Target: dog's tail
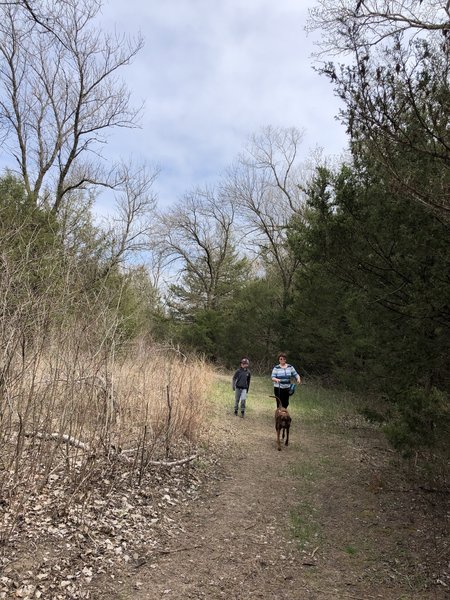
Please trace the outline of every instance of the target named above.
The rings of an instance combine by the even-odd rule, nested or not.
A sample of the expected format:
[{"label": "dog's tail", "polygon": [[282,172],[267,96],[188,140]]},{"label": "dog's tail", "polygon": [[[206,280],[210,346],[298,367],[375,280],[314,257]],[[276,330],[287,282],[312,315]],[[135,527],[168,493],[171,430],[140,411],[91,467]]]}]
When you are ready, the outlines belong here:
[{"label": "dog's tail", "polygon": [[279,408],[281,407],[281,403],[279,398],[278,397],[274,395],[271,395],[268,397],[276,399],[276,404],[278,409]]}]

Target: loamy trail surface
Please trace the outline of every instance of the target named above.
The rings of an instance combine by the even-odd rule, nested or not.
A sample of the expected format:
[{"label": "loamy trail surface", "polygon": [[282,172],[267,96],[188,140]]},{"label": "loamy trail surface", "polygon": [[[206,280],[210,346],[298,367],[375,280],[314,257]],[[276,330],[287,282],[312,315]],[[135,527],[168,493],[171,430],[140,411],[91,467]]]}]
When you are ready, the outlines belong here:
[{"label": "loamy trail surface", "polygon": [[[123,581],[103,586],[94,597],[104,600],[215,599],[334,600],[381,598],[387,600],[444,599],[448,590],[443,584],[429,584],[445,576],[432,558],[437,539],[425,536],[436,518],[425,496],[406,497],[403,487],[407,484],[397,479],[392,463],[392,454],[385,445],[381,432],[373,428],[348,423],[329,427],[319,423],[304,423],[294,408],[290,445],[278,453],[273,421],[274,407],[265,399],[251,398],[249,413],[244,420],[226,411],[219,415],[221,434],[228,437],[231,450],[222,461],[220,476],[211,478],[199,498],[172,514],[178,527],[169,529],[156,551]],[[301,393],[295,402],[301,403]]]}]

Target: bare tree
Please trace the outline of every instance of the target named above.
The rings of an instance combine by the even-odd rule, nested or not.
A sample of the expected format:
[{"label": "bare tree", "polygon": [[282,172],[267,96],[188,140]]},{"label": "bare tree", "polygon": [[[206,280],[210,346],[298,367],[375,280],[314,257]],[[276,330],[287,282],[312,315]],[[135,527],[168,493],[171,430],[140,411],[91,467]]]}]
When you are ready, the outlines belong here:
[{"label": "bare tree", "polygon": [[304,198],[302,185],[305,175],[299,156],[299,148],[304,134],[296,128],[285,129],[266,127],[258,134],[253,136],[246,152],[241,155],[236,163],[229,171],[225,188],[243,222],[249,241],[266,260],[266,266],[275,265],[281,279],[283,292],[283,303],[287,301],[288,294],[291,287],[293,275],[300,263],[287,250],[287,232],[289,223],[294,217],[301,218]]},{"label": "bare tree", "polygon": [[420,0],[317,0],[317,6],[309,11],[308,31],[320,31],[321,38],[318,44],[322,54],[335,55],[344,52],[354,52],[355,48],[364,48],[377,45],[398,34],[407,33],[412,37],[425,32],[440,33],[444,42],[447,42],[450,32],[450,0],[428,0],[424,2]]},{"label": "bare tree", "polygon": [[233,284],[234,277],[239,275],[239,262],[234,249],[233,239],[234,207],[219,193],[210,189],[198,190],[187,194],[163,215],[161,227],[161,246],[164,250],[169,265],[181,265],[182,284],[178,288],[178,295],[183,296],[187,304],[195,304],[197,308],[216,309],[219,302],[229,291]]},{"label": "bare tree", "polygon": [[25,185],[28,197],[36,204],[45,200],[49,201],[54,213],[59,213],[65,195],[72,190],[100,186],[116,187],[125,183],[121,172],[105,168],[101,161],[101,147],[106,143],[108,134],[113,128],[136,127],[139,111],[130,106],[130,93],[118,77],[118,72],[132,60],[142,46],[142,40],[106,35],[95,29],[94,20],[101,6],[96,0],[67,0],[57,3],[45,3],[46,22],[52,26],[44,29],[38,20],[30,19],[30,3],[0,6],[0,85],[2,89],[0,104],[0,125],[3,141],[3,150],[13,158]]}]

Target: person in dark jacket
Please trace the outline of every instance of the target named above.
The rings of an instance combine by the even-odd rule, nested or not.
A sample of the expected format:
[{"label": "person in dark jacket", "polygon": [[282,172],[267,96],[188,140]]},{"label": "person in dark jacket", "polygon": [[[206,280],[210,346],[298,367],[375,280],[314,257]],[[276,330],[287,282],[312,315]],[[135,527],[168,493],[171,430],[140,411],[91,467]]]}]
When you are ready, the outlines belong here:
[{"label": "person in dark jacket", "polygon": [[240,367],[234,374],[232,380],[232,387],[235,394],[234,414],[238,416],[239,406],[240,404],[241,417],[245,416],[246,400],[250,385],[251,375],[249,368],[249,362],[247,358],[243,358],[240,363]]}]

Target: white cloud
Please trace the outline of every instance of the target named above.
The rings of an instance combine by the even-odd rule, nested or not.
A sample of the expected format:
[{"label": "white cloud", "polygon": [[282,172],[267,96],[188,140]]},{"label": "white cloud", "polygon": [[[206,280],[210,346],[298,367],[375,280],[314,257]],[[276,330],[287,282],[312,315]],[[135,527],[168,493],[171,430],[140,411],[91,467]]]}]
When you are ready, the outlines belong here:
[{"label": "white cloud", "polygon": [[133,34],[140,31],[145,39],[145,46],[133,63],[123,74],[136,102],[145,101],[142,130],[122,131],[112,137],[109,153],[129,153],[159,164],[163,170],[157,182],[162,204],[172,201],[193,187],[217,179],[244,146],[249,135],[266,125],[289,127],[293,126],[306,130],[305,155],[312,146],[323,146],[326,153],[335,154],[342,150],[346,141],[343,129],[334,119],[339,106],[329,82],[312,70],[310,57],[313,47],[304,30],[309,3],[298,0],[225,0],[213,2],[209,0],[108,0],[103,9],[102,26]]}]

